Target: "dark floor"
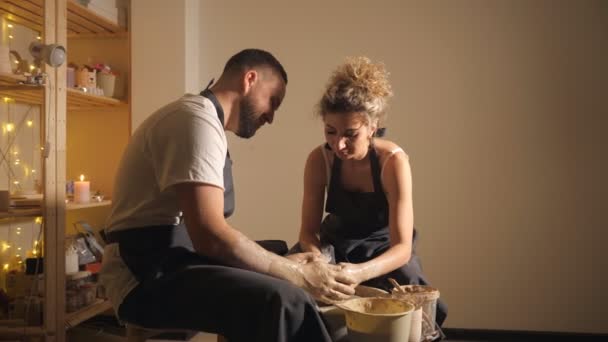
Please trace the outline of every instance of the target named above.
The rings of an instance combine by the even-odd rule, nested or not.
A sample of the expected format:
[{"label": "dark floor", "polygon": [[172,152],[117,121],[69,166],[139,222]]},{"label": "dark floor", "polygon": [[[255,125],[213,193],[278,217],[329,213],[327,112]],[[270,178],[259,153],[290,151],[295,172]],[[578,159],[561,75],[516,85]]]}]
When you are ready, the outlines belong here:
[{"label": "dark floor", "polygon": [[446,341],[453,342],[495,341],[508,342],[548,341],[556,342],[559,341],[571,341],[575,342],[594,341],[608,341],[608,335],[604,334],[600,335],[594,334],[555,333],[543,332],[530,332],[508,331],[497,331],[481,330],[461,329],[447,328],[443,330],[446,335]]}]

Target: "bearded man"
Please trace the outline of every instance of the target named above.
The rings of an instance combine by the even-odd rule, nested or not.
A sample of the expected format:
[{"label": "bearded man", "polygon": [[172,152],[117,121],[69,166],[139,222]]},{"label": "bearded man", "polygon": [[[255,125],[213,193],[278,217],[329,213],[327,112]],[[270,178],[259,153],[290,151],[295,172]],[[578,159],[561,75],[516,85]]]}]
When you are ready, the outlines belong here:
[{"label": "bearded man", "polygon": [[228,224],[226,218],[234,211],[234,196],[230,158],[225,132],[229,131],[243,138],[251,138],[262,125],[271,123],[286,94],[287,74],[279,62],[271,53],[258,49],[246,49],[229,58],[218,82],[196,95],[188,94],[156,111],[143,122],[133,134],[123,156],[116,176],[111,213],[105,229],[106,244],[100,280],[120,320],[150,328],[204,331],[222,335],[230,341],[331,341],[313,299],[327,302],[343,300],[353,294],[354,280],[340,268],[307,254],[288,258],[269,252]]}]

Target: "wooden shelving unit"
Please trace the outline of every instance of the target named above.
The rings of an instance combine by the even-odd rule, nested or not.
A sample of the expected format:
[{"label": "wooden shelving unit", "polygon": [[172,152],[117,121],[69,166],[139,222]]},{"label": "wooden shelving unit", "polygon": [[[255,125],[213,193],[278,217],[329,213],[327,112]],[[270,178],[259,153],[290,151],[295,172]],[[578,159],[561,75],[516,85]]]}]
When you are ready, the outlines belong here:
[{"label": "wooden shelving unit", "polygon": [[[106,37],[111,36],[121,37],[126,35],[126,30],[105,18],[96,14],[80,4],[75,0],[67,0],[67,23],[68,37],[83,35],[90,37],[97,35]],[[0,0],[0,15],[6,15],[8,19],[17,23],[31,28],[40,32],[44,30],[44,0]]]},{"label": "wooden shelving unit", "polygon": [[[128,32],[123,28],[103,17],[96,14],[80,4],[75,0],[67,0],[67,25],[69,38],[89,39],[94,38],[112,38],[123,39],[128,37]],[[9,20],[40,32],[44,30],[44,0],[0,0],[0,16],[4,16]],[[25,76],[0,73],[0,97],[7,97],[20,102],[39,105],[44,103],[42,86],[23,85],[18,83],[26,80]],[[77,89],[67,89],[67,104],[68,110],[79,110],[83,111],[103,109],[114,109],[128,106],[126,102],[114,98],[87,94]]]},{"label": "wooden shelving unit", "polygon": [[68,329],[77,325],[88,319],[111,309],[112,307],[111,303],[107,300],[103,299],[97,299],[93,304],[71,313],[66,313],[66,320],[65,324],[67,329]]},{"label": "wooden shelving unit", "polygon": [[[58,69],[46,68],[50,82],[44,85],[25,85],[26,76],[0,73],[0,102],[5,97],[21,103],[42,106],[40,111],[49,116],[49,138],[52,147],[50,156],[45,161],[45,194],[42,208],[14,210],[0,213],[0,220],[18,220],[23,217],[44,216],[45,241],[45,276],[44,321],[42,326],[25,326],[25,323],[15,324],[0,323],[0,339],[22,340],[24,336],[45,336],[56,342],[65,342],[65,330],[75,326],[92,317],[111,310],[111,303],[105,299],[98,299],[91,305],[71,313],[65,313],[65,288],[63,247],[65,239],[64,227],[70,226],[76,216],[87,219],[100,217],[111,204],[110,200],[84,204],[64,203],[63,182],[70,168],[99,171],[97,175],[93,174],[92,178],[103,194],[111,194],[111,186],[102,187],[111,183],[116,156],[128,139],[130,131],[129,102],[109,97],[91,95],[76,89],[66,89],[66,76],[65,65]],[[40,33],[40,40],[46,44],[55,43],[67,46],[69,60],[81,65],[88,64],[86,56],[106,57],[108,50],[114,53],[108,63],[125,74],[127,82],[130,72],[130,36],[128,30],[95,13],[75,0],[0,0],[0,15],[10,22],[25,26]],[[96,134],[105,137],[112,137],[110,142],[93,139]],[[70,158],[77,166],[68,166]],[[129,98],[131,91],[127,89],[125,98]],[[76,143],[67,147],[66,140]],[[81,210],[95,207],[102,209]],[[99,165],[109,165],[106,169]]]}]

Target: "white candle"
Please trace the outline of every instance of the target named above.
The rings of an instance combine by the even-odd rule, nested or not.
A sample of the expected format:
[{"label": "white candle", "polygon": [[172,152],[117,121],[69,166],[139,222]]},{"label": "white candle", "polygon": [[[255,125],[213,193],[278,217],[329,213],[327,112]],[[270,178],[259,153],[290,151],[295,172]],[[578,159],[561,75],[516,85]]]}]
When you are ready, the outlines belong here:
[{"label": "white candle", "polygon": [[88,181],[84,181],[84,175],[80,175],[80,181],[75,181],[74,184],[74,201],[77,203],[89,203],[90,201],[90,182]]}]

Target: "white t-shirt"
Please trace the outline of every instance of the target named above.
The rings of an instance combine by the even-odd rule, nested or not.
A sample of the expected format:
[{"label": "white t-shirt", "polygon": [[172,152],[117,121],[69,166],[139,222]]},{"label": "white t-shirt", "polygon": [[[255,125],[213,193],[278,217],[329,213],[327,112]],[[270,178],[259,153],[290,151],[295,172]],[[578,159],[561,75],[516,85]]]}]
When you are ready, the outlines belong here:
[{"label": "white t-shirt", "polygon": [[[203,96],[188,94],[156,111],[140,125],[134,133],[124,153],[117,172],[112,207],[106,230],[110,232],[141,227],[179,224],[181,214],[173,185],[186,182],[204,183],[223,188],[223,171],[227,150],[227,142],[225,133],[212,102]],[[106,245],[100,279],[108,297],[116,310],[130,291],[137,285],[137,281],[120,257],[118,243]]]}]

